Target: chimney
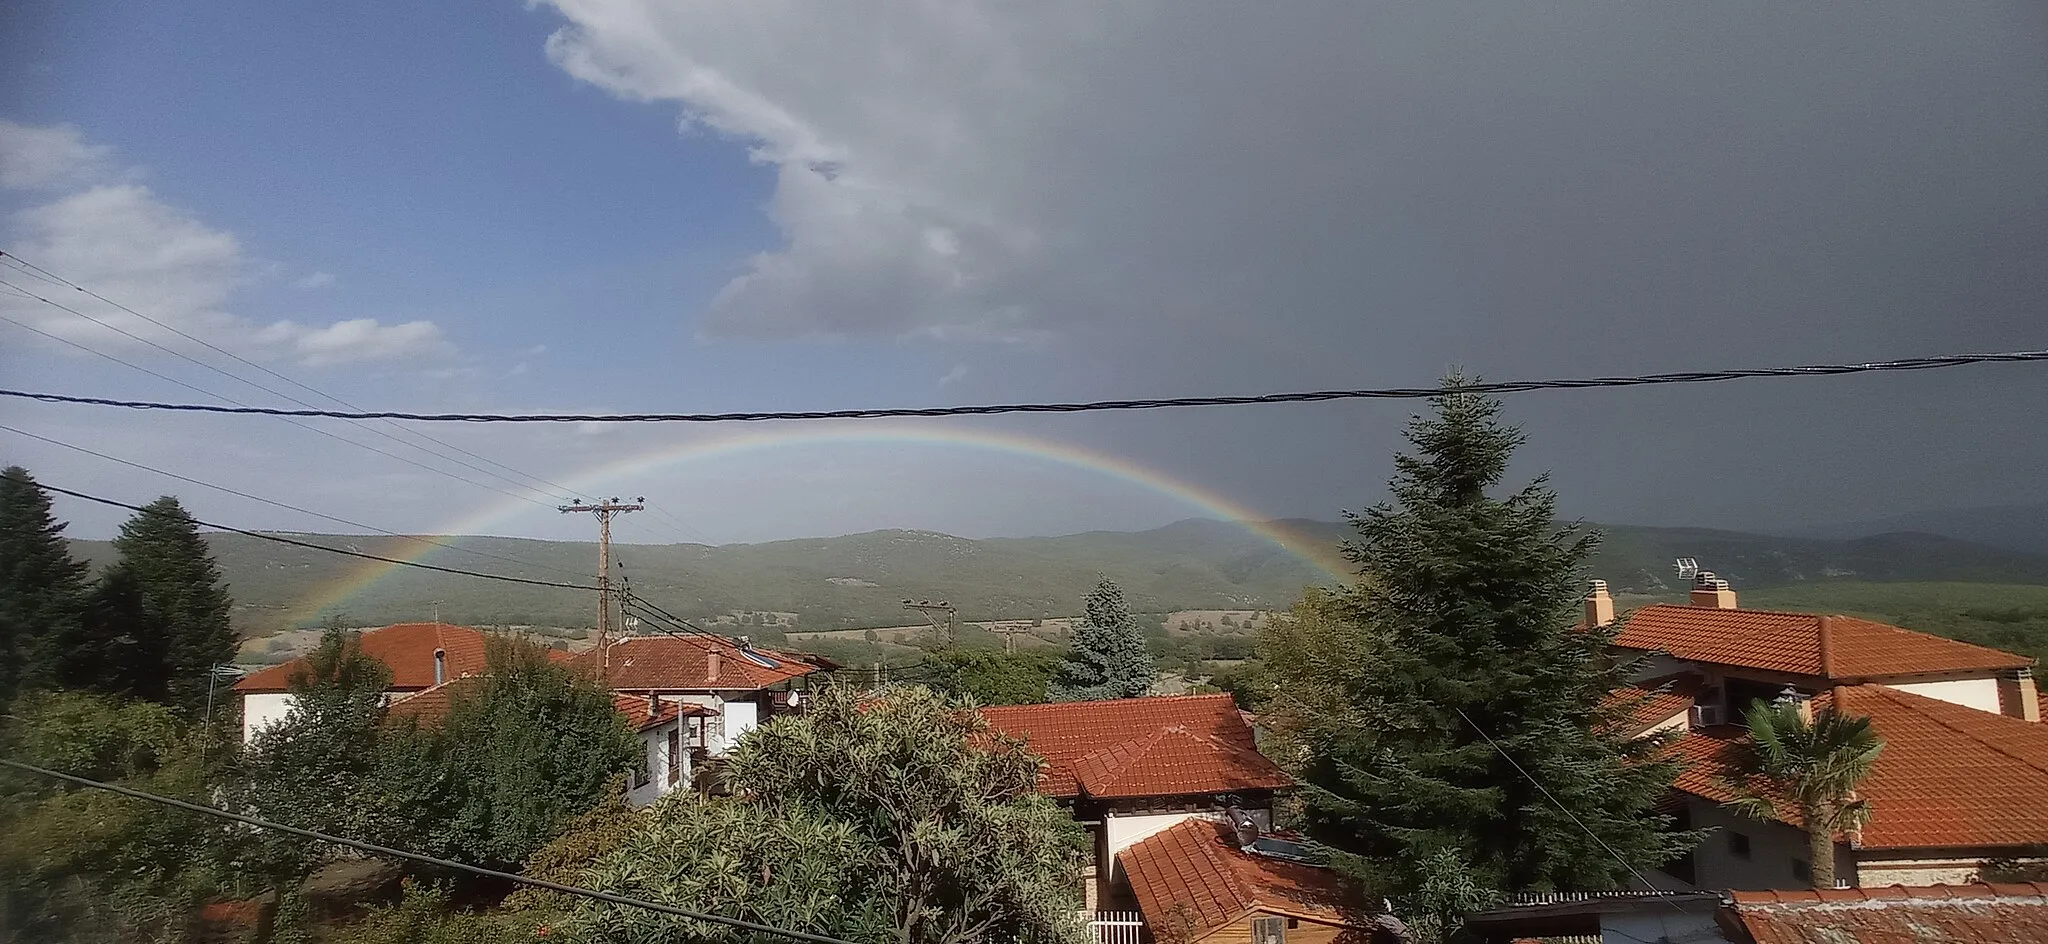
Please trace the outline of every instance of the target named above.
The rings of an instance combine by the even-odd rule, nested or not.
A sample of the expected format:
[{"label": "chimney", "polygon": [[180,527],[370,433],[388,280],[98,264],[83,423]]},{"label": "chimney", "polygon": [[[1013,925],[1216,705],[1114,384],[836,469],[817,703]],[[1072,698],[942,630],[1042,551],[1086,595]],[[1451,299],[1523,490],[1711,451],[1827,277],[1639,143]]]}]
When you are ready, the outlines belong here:
[{"label": "chimney", "polygon": [[657,717],[661,714],[661,708],[657,693],[650,691],[646,694],[647,710],[650,719]]},{"label": "chimney", "polygon": [[721,670],[721,653],[714,649],[707,652],[707,659],[706,682],[715,682],[719,678]]},{"label": "chimney", "polygon": [[446,652],[442,649],[436,649],[433,654],[434,664],[434,685],[440,685],[446,681]]},{"label": "chimney", "polygon": [[1998,683],[2000,710],[2002,714],[2037,723],[2041,720],[2038,688],[2031,669],[2023,668],[1999,676]]},{"label": "chimney", "polygon": [[1615,616],[1613,600],[1608,591],[1607,581],[1595,578],[1591,583],[1591,590],[1584,602],[1586,624],[1590,627],[1599,627],[1608,625],[1614,622]]},{"label": "chimney", "polygon": [[1712,572],[1703,571],[1698,574],[1690,595],[1690,604],[1697,607],[1724,609],[1738,609],[1736,594],[1730,588],[1728,581],[1716,578]]}]

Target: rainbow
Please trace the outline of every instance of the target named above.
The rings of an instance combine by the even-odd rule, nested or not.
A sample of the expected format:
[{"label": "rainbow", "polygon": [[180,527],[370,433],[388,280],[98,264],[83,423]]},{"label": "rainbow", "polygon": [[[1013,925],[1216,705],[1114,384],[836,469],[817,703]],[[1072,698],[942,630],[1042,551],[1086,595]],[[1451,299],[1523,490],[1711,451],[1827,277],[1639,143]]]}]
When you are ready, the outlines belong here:
[{"label": "rainbow", "polygon": [[[1297,533],[1225,495],[1123,457],[1069,443],[990,430],[866,422],[835,425],[813,424],[694,440],[593,467],[566,477],[564,483],[593,495],[622,481],[645,481],[653,471],[766,450],[823,444],[912,445],[976,450],[1046,461],[1090,472],[1175,500],[1204,516],[1233,522],[1279,547],[1339,583],[1349,580],[1348,570],[1336,548]],[[310,596],[298,610],[301,620],[332,610],[403,566],[373,561]],[[524,501],[506,500],[454,521],[434,533],[441,535],[485,534],[506,520],[531,509]],[[412,562],[419,562],[445,549],[428,546],[391,555]],[[451,559],[448,566],[471,566]]]}]

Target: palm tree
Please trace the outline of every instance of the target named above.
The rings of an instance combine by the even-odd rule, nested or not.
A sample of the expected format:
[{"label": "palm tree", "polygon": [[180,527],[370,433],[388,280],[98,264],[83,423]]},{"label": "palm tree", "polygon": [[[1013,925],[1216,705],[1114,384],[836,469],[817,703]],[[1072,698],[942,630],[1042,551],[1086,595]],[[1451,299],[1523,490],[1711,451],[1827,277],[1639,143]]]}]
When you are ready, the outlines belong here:
[{"label": "palm tree", "polygon": [[1834,888],[1835,876],[1834,833],[1859,829],[1871,819],[1871,806],[1855,794],[1859,784],[1871,771],[1884,743],[1873,731],[1868,717],[1841,716],[1832,707],[1810,716],[1789,699],[1770,704],[1754,702],[1745,716],[1749,737],[1742,782],[1735,785],[1736,798],[1729,805],[1739,813],[1761,819],[1775,819],[1781,802],[1796,807],[1810,837],[1810,876],[1815,889]]}]

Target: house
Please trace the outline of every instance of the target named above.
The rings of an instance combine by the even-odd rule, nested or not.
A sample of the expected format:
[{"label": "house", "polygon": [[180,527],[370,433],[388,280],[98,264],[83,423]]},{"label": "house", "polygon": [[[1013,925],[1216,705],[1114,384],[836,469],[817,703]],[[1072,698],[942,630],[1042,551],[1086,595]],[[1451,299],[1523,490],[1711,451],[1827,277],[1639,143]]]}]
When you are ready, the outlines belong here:
[{"label": "house", "polygon": [[1468,915],[1465,930],[1485,944],[1500,944],[1533,938],[1596,937],[1605,944],[1640,944],[1657,941],[1723,944],[2030,944],[2048,940],[2048,883],[1888,886],[1866,889],[1684,893],[1672,895],[1616,895],[1560,896]]},{"label": "house", "polygon": [[742,736],[773,714],[797,710],[809,676],[835,667],[820,657],[751,646],[746,638],[662,635],[629,637],[612,642],[604,653],[594,650],[577,655],[575,662],[603,679],[614,692],[676,704],[702,707],[707,713],[686,713],[685,740],[710,757],[723,757]]},{"label": "house", "polygon": [[1095,843],[1094,863],[1084,871],[1086,906],[1091,910],[1131,903],[1131,891],[1118,872],[1119,853],[1186,820],[1226,821],[1230,809],[1241,810],[1260,830],[1271,829],[1273,796],[1294,786],[1290,777],[1258,751],[1253,732],[1229,695],[1215,694],[989,707],[981,711],[994,730],[1017,738],[1045,760],[1038,789],[1072,807],[1076,819],[1090,826]]},{"label": "house", "polygon": [[[386,695],[388,703],[466,676],[481,674],[486,670],[486,634],[480,629],[437,623],[402,623],[363,632],[359,637],[363,652],[388,667],[392,676]],[[249,674],[232,686],[242,701],[243,741],[248,743],[258,731],[287,717],[294,703],[289,691],[290,678],[308,665],[302,657]],[[551,650],[551,657],[566,659],[569,655]]]},{"label": "house", "polygon": [[1333,872],[1310,863],[1298,844],[1261,837],[1254,826],[1240,832],[1228,823],[1191,817],[1123,849],[1118,856],[1142,917],[1156,944],[1318,944],[1406,940],[1403,927],[1389,915],[1364,913],[1356,907],[1357,895]]},{"label": "house", "polygon": [[[1641,607],[1629,614],[1614,643],[1622,653],[1645,658],[1641,678],[1662,678],[1689,672],[1704,680],[1697,701],[1708,723],[1730,720],[1754,700],[1772,700],[1787,688],[1810,695],[1838,685],[1879,684],[1983,711],[2040,721],[2039,696],[2028,657],[1847,616],[1740,609],[1727,581],[1703,572],[1691,592],[1691,605],[1660,604]],[[1604,581],[1595,581],[1586,602],[1587,623],[1602,626],[1615,620],[1614,606]]]},{"label": "house", "polygon": [[[1684,828],[1713,828],[1702,845],[1655,876],[1664,888],[1796,889],[1810,885],[1809,844],[1797,811],[1782,805],[1773,821],[1746,818],[1726,808],[1744,753],[1743,708],[1755,701],[1790,701],[1808,712],[1830,709],[1867,718],[1886,745],[1859,793],[1873,807],[1872,821],[1858,832],[1837,837],[1837,880],[1850,886],[1970,882],[1989,858],[2033,856],[2048,842],[2048,726],[2042,725],[2031,659],[1871,621],[1832,615],[1741,610],[1725,581],[1703,573],[1688,605],[1650,605],[1632,612],[1615,640],[1623,654],[1645,657],[1645,676],[1613,697],[1631,704],[1630,734],[1672,736],[1671,752],[1688,766],[1674,785],[1671,810]],[[1604,584],[1596,580],[1586,602],[1588,624],[1615,618]]]},{"label": "house", "polygon": [[[646,806],[675,789],[686,788],[693,782],[692,745],[684,736],[685,720],[707,716],[710,711],[699,706],[662,702],[646,697],[614,694],[613,705],[635,735],[641,747],[642,762],[628,768],[627,801],[632,806]],[[485,675],[468,675],[393,700],[384,711],[387,725],[407,721],[424,725],[439,724],[460,692],[483,683]]]}]

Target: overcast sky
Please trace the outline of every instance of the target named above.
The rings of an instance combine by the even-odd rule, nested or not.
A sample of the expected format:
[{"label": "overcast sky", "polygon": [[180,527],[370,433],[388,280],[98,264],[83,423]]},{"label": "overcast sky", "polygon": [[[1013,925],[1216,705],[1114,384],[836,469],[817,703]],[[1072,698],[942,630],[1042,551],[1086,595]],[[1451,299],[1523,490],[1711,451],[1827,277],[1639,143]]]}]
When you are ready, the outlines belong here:
[{"label": "overcast sky", "polygon": [[[2040,4],[1242,3],[981,3],[563,0],[485,4],[72,3],[20,0],[0,11],[0,249],[309,387],[362,407],[428,410],[749,410],[1229,393],[1428,383],[1452,365],[1500,379],[1796,364],[2048,346],[2048,8]],[[1406,404],[1359,403],[827,428],[431,428],[432,443],[387,426],[137,413],[5,401],[0,424],[137,463],[388,530],[588,536],[549,505],[575,495],[645,495],[659,510],[621,523],[629,540],[747,541],[894,526],[983,535],[1144,528],[1199,514],[1333,517],[1381,498]],[[1603,521],[1760,528],[2046,498],[2048,366],[2015,365],[1932,373],[1516,396],[1508,412],[1530,435],[1515,476],[1551,472],[1568,513]],[[179,401],[333,402],[16,267],[0,279],[83,315],[1,288],[0,374],[13,389]],[[352,529],[1,431],[0,455],[53,483],[134,501],[173,491],[209,519],[259,528]],[[787,438],[666,463],[629,461],[741,435]],[[119,516],[65,501],[78,536],[108,535]],[[187,361],[86,320],[85,314],[180,352]]]}]

